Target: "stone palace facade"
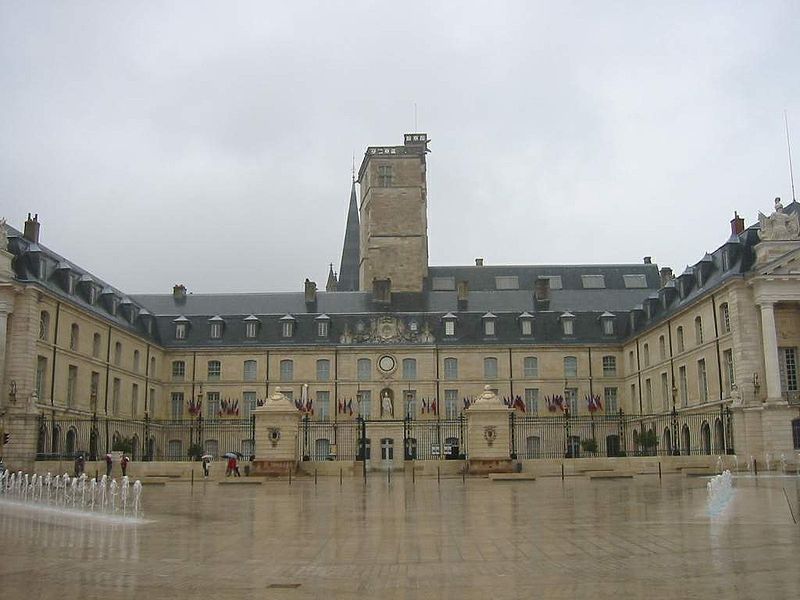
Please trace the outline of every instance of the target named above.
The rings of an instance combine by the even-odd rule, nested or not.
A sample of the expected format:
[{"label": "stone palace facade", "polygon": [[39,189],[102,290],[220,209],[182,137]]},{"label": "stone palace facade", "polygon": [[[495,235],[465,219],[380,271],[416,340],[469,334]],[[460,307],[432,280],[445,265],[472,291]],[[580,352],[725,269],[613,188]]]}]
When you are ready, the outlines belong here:
[{"label": "stone palace facade", "polygon": [[[406,134],[403,145],[368,147],[352,187],[341,264],[337,275],[331,266],[324,292],[311,280],[292,293],[204,294],[176,285],[170,295],[139,295],[118,290],[44,245],[37,216],[29,217],[20,230],[5,225],[0,240],[0,426],[8,439],[2,451],[7,463],[27,462],[39,454],[80,451],[59,420],[113,419],[113,423],[182,421],[202,416],[208,423],[247,419],[263,400],[279,390],[313,422],[353,422],[359,414],[368,420],[454,420],[488,387],[521,416],[547,418],[630,415],[669,415],[718,414],[691,426],[657,429],[660,452],[794,455],[800,448],[797,357],[800,338],[800,205],[779,203],[748,228],[738,215],[719,232],[725,243],[677,276],[645,258],[642,264],[494,266],[477,259],[469,266],[432,266],[428,264],[426,160],[429,151],[427,134]],[[150,449],[136,448],[140,455],[186,454],[185,446],[168,449],[169,440],[152,440]]]}]

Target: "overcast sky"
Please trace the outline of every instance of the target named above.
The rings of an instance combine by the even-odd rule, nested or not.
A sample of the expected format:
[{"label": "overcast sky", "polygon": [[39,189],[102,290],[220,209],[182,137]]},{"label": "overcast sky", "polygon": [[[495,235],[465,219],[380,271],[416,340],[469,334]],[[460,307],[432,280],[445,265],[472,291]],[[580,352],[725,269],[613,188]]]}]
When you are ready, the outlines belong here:
[{"label": "overcast sky", "polygon": [[428,162],[430,263],[434,265],[469,264],[480,255],[490,264],[639,263],[644,255],[679,271],[726,241],[734,209],[751,225],[760,210],[768,213],[776,196],[791,200],[783,110],[794,133],[796,166],[800,159],[800,2],[781,2],[399,2],[29,2],[0,0],[0,213],[20,229],[28,211],[40,213],[42,243],[126,292],[167,292],[179,281],[195,292],[299,291],[306,276],[324,286],[329,261],[339,265],[354,154],[359,163],[367,145],[398,144],[415,123],[432,138]]}]

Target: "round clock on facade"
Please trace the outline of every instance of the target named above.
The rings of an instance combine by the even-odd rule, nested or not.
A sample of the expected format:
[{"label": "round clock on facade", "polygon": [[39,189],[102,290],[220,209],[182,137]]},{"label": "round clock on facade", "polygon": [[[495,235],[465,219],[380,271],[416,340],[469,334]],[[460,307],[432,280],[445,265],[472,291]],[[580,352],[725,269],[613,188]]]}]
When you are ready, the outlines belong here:
[{"label": "round clock on facade", "polygon": [[395,359],[391,356],[385,355],[380,358],[378,362],[378,366],[380,370],[386,373],[393,371],[396,365]]}]

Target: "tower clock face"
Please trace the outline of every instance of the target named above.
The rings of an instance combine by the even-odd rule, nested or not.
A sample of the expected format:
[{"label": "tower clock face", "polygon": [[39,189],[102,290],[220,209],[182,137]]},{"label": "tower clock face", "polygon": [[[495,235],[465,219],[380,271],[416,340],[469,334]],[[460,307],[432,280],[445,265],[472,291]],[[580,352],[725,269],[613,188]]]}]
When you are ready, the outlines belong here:
[{"label": "tower clock face", "polygon": [[380,370],[386,373],[393,371],[396,365],[396,361],[393,357],[388,355],[385,355],[380,358],[378,362],[378,366]]}]

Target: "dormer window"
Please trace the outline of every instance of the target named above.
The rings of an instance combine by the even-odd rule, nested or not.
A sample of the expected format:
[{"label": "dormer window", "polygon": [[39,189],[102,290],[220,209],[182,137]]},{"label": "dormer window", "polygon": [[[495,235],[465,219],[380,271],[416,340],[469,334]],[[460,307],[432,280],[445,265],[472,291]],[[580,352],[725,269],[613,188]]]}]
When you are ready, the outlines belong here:
[{"label": "dormer window", "polygon": [[533,316],[527,312],[523,312],[519,317],[520,324],[521,330],[521,335],[526,336],[531,336],[533,333]]},{"label": "dormer window", "polygon": [[614,335],[614,320],[615,318],[613,314],[609,312],[604,312],[600,317],[601,326],[604,335]]},{"label": "dormer window", "polygon": [[75,290],[77,281],[77,276],[73,274],[67,274],[67,290],[68,294],[73,295],[75,294]]},{"label": "dormer window", "polygon": [[482,316],[483,323],[484,335],[488,337],[496,335],[496,317],[493,313],[489,312]]},{"label": "dormer window", "polygon": [[222,337],[223,328],[224,320],[220,316],[216,315],[209,320],[210,328],[210,339],[221,339]]},{"label": "dormer window", "polygon": [[173,321],[175,324],[175,340],[181,340],[186,339],[187,336],[189,320],[185,316],[181,316]]},{"label": "dormer window", "polygon": [[110,310],[112,315],[116,316],[118,311],[119,304],[119,300],[120,299],[113,295],[110,301]]},{"label": "dormer window", "polygon": [[286,314],[285,316],[281,318],[282,332],[282,338],[289,338],[293,337],[294,332],[295,320],[290,314]]},{"label": "dormer window", "polygon": [[729,252],[726,248],[722,253],[721,256],[721,266],[723,271],[727,271],[729,268],[729,263],[730,261],[729,256]]},{"label": "dormer window", "polygon": [[88,289],[88,302],[92,305],[96,304],[97,298],[97,289],[94,285],[90,285]]},{"label": "dormer window", "polygon": [[317,326],[317,337],[324,338],[328,337],[329,331],[330,318],[324,314],[315,319]]},{"label": "dormer window", "polygon": [[567,311],[560,315],[559,319],[561,320],[563,335],[568,336],[574,335],[574,327],[575,315]]},{"label": "dormer window", "polygon": [[245,325],[245,337],[249,339],[254,339],[257,335],[260,322],[258,318],[251,314],[244,319]]},{"label": "dormer window", "polygon": [[447,313],[443,318],[445,334],[445,336],[451,337],[455,335],[455,325],[457,317],[451,313]]}]

